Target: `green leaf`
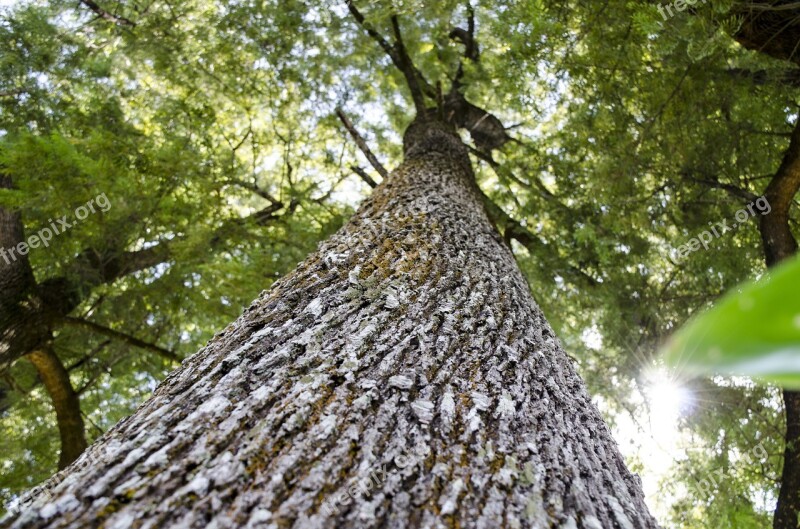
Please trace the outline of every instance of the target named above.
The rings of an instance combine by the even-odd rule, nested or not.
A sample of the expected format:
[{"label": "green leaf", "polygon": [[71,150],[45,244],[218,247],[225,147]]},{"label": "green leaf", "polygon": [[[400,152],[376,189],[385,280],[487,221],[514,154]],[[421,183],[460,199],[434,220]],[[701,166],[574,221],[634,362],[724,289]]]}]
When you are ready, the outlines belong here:
[{"label": "green leaf", "polygon": [[665,345],[665,354],[667,362],[686,373],[702,375],[710,374],[745,375],[800,389],[800,258],[796,258],[771,271],[759,280],[748,283],[735,292],[731,292],[719,301],[715,307],[693,319]]}]

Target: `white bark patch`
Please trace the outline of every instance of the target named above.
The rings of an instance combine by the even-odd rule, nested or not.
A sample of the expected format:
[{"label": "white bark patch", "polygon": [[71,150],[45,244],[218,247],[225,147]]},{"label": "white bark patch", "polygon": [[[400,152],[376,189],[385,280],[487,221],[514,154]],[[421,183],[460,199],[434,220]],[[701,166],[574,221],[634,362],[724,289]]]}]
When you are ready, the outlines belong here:
[{"label": "white bark patch", "polygon": [[508,393],[504,392],[498,400],[498,404],[496,410],[495,417],[506,418],[512,417],[515,412],[515,406],[513,400]]},{"label": "white bark patch", "polygon": [[606,499],[611,507],[614,513],[616,520],[619,524],[622,529],[634,529],[633,525],[626,514],[622,506],[616,498],[612,496],[606,496]]},{"label": "white bark patch", "polygon": [[584,521],[584,526],[588,529],[604,529],[599,519],[591,515],[589,515],[584,518],[583,523]]},{"label": "white bark patch", "polygon": [[491,405],[491,398],[486,395],[476,392],[472,392],[471,396],[473,403],[476,409],[483,411],[487,410]]},{"label": "white bark patch", "polygon": [[457,507],[457,500],[460,493],[463,488],[464,484],[462,480],[458,478],[450,484],[447,491],[441,498],[439,504],[441,508],[441,515],[449,515],[454,513]]},{"label": "white bark patch", "polygon": [[419,421],[425,424],[429,424],[433,418],[434,406],[433,402],[422,400],[417,400],[412,403],[412,409]]},{"label": "white bark patch", "polygon": [[359,285],[360,283],[359,275],[360,271],[360,266],[358,266],[351,270],[348,274],[348,279],[350,284],[355,285]]},{"label": "white bark patch", "polygon": [[356,399],[353,403],[353,408],[356,410],[365,410],[369,405],[372,401],[371,394],[367,393]]},{"label": "white bark patch", "polygon": [[388,293],[390,294],[387,294],[386,299],[384,305],[387,309],[394,309],[398,307],[399,307],[400,303],[396,296],[392,293]]},{"label": "white bark patch", "polygon": [[578,529],[577,523],[575,519],[571,516],[569,516],[566,521],[561,527],[561,529]]},{"label": "white bark patch", "polygon": [[456,410],[453,392],[446,392],[443,396],[441,401],[440,408],[441,419],[446,428],[449,428],[452,424],[455,418]]},{"label": "white bark patch", "polygon": [[242,463],[234,459],[232,452],[225,452],[221,457],[212,462],[214,471],[211,477],[214,487],[222,487],[232,482],[238,478],[244,470]]},{"label": "white bark patch", "polygon": [[157,452],[153,453],[146,459],[142,465],[142,468],[145,472],[155,468],[164,467],[168,463],[167,446],[166,446]]},{"label": "white bark patch", "polygon": [[406,390],[410,389],[413,385],[413,379],[407,376],[403,375],[397,375],[389,378],[389,386],[395,388]]},{"label": "white bark patch", "polygon": [[265,527],[265,523],[270,521],[272,518],[272,513],[266,509],[260,508],[256,508],[251,514],[248,520],[247,525],[247,529],[254,529],[258,528]]},{"label": "white bark patch", "polygon": [[55,503],[57,511],[61,513],[69,512],[79,506],[79,502],[74,494],[66,494],[66,495],[59,497]]},{"label": "white bark patch", "polygon": [[48,520],[54,517],[58,514],[58,510],[55,504],[49,503],[42,507],[39,511],[39,516],[44,519]]},{"label": "white bark patch", "polygon": [[319,430],[320,430],[317,434],[317,439],[325,439],[332,434],[336,427],[337,421],[336,416],[332,415],[325,415],[320,421],[319,426]]},{"label": "white bark patch", "polygon": [[185,486],[178,490],[177,494],[180,495],[193,493],[199,496],[204,496],[208,490],[210,485],[210,479],[201,475],[195,477]]},{"label": "white bark patch", "polygon": [[133,464],[142,458],[147,453],[142,449],[135,449],[129,453],[123,462],[123,466],[129,466]]},{"label": "white bark patch", "polygon": [[136,516],[132,513],[123,513],[112,517],[107,525],[108,529],[128,529],[133,526],[136,520]]},{"label": "white bark patch", "polygon": [[306,311],[312,314],[316,317],[319,317],[323,312],[323,306],[321,298],[316,298],[310,302],[307,306],[305,310]]}]

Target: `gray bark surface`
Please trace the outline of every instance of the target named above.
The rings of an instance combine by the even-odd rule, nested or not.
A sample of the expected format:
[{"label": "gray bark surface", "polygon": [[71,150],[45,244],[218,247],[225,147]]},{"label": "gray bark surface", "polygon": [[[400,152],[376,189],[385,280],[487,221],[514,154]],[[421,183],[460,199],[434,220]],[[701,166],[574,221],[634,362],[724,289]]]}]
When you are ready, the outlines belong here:
[{"label": "gray bark surface", "polygon": [[607,428],[529,291],[513,257],[486,216],[465,148],[456,137],[433,124],[416,123],[406,134],[404,163],[378,187],[349,223],[292,272],[260,296],[245,313],[167,378],[135,414],[117,424],[72,465],[31,496],[23,510],[0,525],[15,528],[52,527],[226,527],[312,528],[331,527],[590,528],[657,528],[646,507],[638,478],[629,473]]}]

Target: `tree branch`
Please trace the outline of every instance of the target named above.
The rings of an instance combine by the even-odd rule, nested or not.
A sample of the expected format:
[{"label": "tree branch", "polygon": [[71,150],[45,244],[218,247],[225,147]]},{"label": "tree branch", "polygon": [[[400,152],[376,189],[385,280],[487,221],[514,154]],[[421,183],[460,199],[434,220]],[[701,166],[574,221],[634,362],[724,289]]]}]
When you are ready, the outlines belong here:
[{"label": "tree branch", "polygon": [[728,184],[714,180],[700,179],[686,175],[687,180],[704,185],[712,188],[724,190],[736,197],[741,198],[747,201],[752,201],[759,197],[758,195],[732,184]]},{"label": "tree branch", "polygon": [[58,465],[59,470],[64,468],[77,458],[87,446],[84,424],[81,415],[79,396],[71,384],[68,372],[59,358],[48,344],[29,353],[27,357],[34,366],[50,398],[56,413],[57,425],[59,430],[61,445],[60,455]]},{"label": "tree branch", "polygon": [[[94,288],[166,262],[171,258],[173,245],[185,241],[187,237],[176,237],[168,242],[164,241],[140,250],[117,252],[87,248],[65,267],[64,274],[46,279],[40,283],[36,283],[26,257],[11,262],[14,267],[8,265],[0,258],[0,350],[0,372],[4,371],[17,359],[33,351],[43,343],[50,339],[53,326],[73,312]],[[262,227],[282,217],[275,214],[285,206],[281,201],[273,203],[245,218],[232,219],[218,229],[208,244],[210,251],[215,251],[225,243],[225,231],[252,222]],[[11,248],[21,241],[22,226],[19,214],[0,209],[0,248]],[[292,214],[300,203],[294,199],[288,205],[286,215]],[[10,187],[10,180],[0,175],[0,188]],[[168,352],[170,360],[177,360],[177,356]],[[136,345],[148,348],[144,341]]]},{"label": "tree branch", "polygon": [[[287,208],[282,202],[274,203],[246,217],[239,222],[244,223],[250,221],[254,221],[258,226],[263,226],[285,215],[292,215],[300,203],[297,199],[292,198]],[[285,206],[287,210],[285,214],[275,215],[278,211],[284,208]]]},{"label": "tree branch", "polygon": [[395,46],[401,62],[401,70],[405,77],[410,90],[417,114],[422,116],[426,116],[427,110],[424,99],[424,95],[420,87],[417,76],[417,72],[409,56],[403,41],[398,17],[393,14],[391,20],[396,41]]},{"label": "tree branch", "polygon": [[101,7],[92,0],[78,0],[84,5],[100,17],[117,25],[122,26],[135,27],[136,23],[124,17],[112,14]]},{"label": "tree branch", "polygon": [[84,329],[111,338],[116,339],[135,347],[155,353],[166,359],[179,364],[181,360],[179,356],[173,352],[151,343],[146,342],[130,335],[103,326],[91,321],[83,319],[71,317],[65,317],[61,319],[65,324]]},{"label": "tree branch", "polygon": [[372,152],[364,139],[360,134],[352,123],[344,113],[341,108],[337,108],[336,113],[340,120],[343,124],[354,140],[356,144],[373,167],[381,176],[383,178],[387,178],[389,173]]},{"label": "tree branch", "polygon": [[[364,16],[357,8],[352,0],[346,0],[346,5],[356,21],[378,45],[382,48],[392,61],[393,63],[404,75],[414,98],[415,107],[418,107],[417,97],[419,93],[423,93],[432,98],[436,98],[436,92],[434,87],[426,80],[422,74],[414,65],[408,57],[401,40],[392,45],[379,33],[370,25],[366,21]],[[394,32],[399,36],[399,26]],[[396,17],[392,17],[394,27]]]},{"label": "tree branch", "polygon": [[[468,22],[468,30],[457,27],[452,30],[449,35],[450,38],[459,42],[464,45],[464,50],[463,57],[475,63],[479,62],[479,48],[475,38],[475,22],[474,9],[471,4],[467,4]],[[464,74],[463,60],[460,60],[456,75],[453,81],[452,90],[457,91],[461,84],[461,80]]]},{"label": "tree branch", "polygon": [[491,167],[494,169],[498,169],[501,165],[495,161],[491,155],[469,145],[466,145],[470,152],[478,158],[486,162]]},{"label": "tree branch", "polygon": [[794,68],[788,69],[774,73],[766,70],[752,70],[744,68],[730,68],[725,71],[730,77],[749,80],[756,85],[765,85],[770,84],[796,87],[800,87],[800,69]]},{"label": "tree branch", "polygon": [[271,194],[266,190],[262,188],[255,184],[250,183],[238,180],[233,180],[232,183],[237,186],[250,191],[270,202],[273,204],[280,204],[280,201]]},{"label": "tree branch", "polygon": [[380,46],[392,60],[395,65],[399,67],[399,64],[402,62],[394,47],[385,40],[382,35],[372,28],[366,21],[364,16],[356,7],[352,0],[346,0],[346,4],[350,12],[359,25],[366,31],[371,38],[377,42]]},{"label": "tree branch", "polygon": [[[790,211],[794,198],[800,190],[800,119],[796,120],[791,139],[780,166],[777,172],[764,191],[764,196],[770,205],[771,210],[769,214],[762,216],[760,227],[766,255],[766,263],[770,267],[785,259],[797,253],[797,243],[789,226]],[[800,414],[800,400],[798,400],[798,411]]]},{"label": "tree branch", "polygon": [[361,177],[364,182],[372,188],[376,188],[378,184],[360,167],[354,165],[350,167],[352,171],[356,173],[360,177]]}]

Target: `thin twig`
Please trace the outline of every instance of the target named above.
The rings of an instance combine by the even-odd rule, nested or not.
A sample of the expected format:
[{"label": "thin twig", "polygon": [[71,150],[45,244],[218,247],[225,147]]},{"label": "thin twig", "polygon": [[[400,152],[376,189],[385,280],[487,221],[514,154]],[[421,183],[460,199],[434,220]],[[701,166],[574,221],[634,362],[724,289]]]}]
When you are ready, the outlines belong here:
[{"label": "thin twig", "polygon": [[378,184],[370,177],[368,173],[367,173],[360,167],[354,165],[350,167],[352,171],[362,178],[363,181],[372,188],[376,188]]},{"label": "thin twig", "polygon": [[401,70],[405,77],[410,90],[417,114],[424,116],[426,113],[426,107],[423,93],[418,80],[416,70],[403,42],[398,17],[394,14],[391,19],[396,42],[395,47],[402,63]]},{"label": "thin twig", "polygon": [[121,332],[103,326],[88,320],[70,317],[63,318],[64,323],[77,327],[80,327],[102,335],[117,339],[135,347],[153,352],[173,362],[180,362],[181,360],[176,353],[151,343],[149,343]]},{"label": "thin twig", "polygon": [[747,201],[754,201],[759,196],[745,189],[737,186],[733,184],[729,184],[713,180],[695,178],[687,175],[688,180],[716,189],[722,189],[735,196],[743,199]]},{"label": "thin twig", "polygon": [[230,183],[237,186],[250,191],[263,198],[273,204],[278,204],[281,202],[266,190],[255,184],[242,181],[238,180],[234,180]]},{"label": "thin twig", "polygon": [[100,17],[113,23],[120,26],[136,27],[136,23],[124,17],[110,13],[101,7],[92,0],[78,0],[83,4]]},{"label": "thin twig", "polygon": [[346,0],[346,3],[350,12],[358,24],[363,27],[370,37],[378,43],[381,47],[393,61],[397,66],[400,61],[399,57],[396,52],[393,46],[386,41],[382,36],[367,23],[364,16],[356,7],[352,0]]},{"label": "thin twig", "polygon": [[[406,62],[397,43],[392,45],[379,33],[370,25],[366,21],[365,17],[357,8],[352,0],[346,0],[346,5],[356,21],[378,45],[382,48],[392,61],[395,66],[402,72],[408,81],[410,73],[426,95],[432,98],[436,98],[436,92],[434,87],[429,83],[418,69],[413,64],[410,59]],[[414,89],[409,85],[413,93]]]},{"label": "thin twig", "polygon": [[337,108],[336,113],[343,124],[353,138],[359,148],[373,167],[383,178],[387,178],[389,173],[372,152],[364,139],[344,113],[341,108]]}]

